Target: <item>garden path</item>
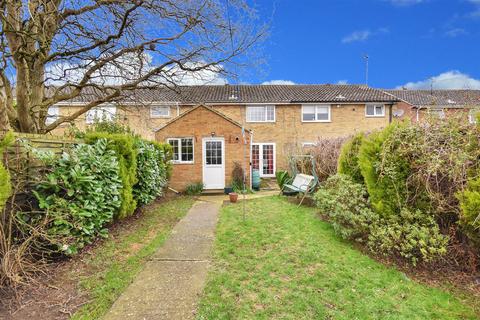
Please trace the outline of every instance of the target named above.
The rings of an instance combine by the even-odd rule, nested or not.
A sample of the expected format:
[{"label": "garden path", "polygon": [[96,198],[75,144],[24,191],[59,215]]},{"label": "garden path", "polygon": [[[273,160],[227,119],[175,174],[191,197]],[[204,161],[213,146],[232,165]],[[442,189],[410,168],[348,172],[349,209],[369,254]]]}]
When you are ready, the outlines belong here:
[{"label": "garden path", "polygon": [[142,319],[191,319],[195,317],[198,299],[202,292],[210,263],[220,203],[209,201],[197,201],[187,214],[174,228],[170,237],[160,249],[156,252],[138,275],[134,281],[117,300],[104,318],[105,320]]}]

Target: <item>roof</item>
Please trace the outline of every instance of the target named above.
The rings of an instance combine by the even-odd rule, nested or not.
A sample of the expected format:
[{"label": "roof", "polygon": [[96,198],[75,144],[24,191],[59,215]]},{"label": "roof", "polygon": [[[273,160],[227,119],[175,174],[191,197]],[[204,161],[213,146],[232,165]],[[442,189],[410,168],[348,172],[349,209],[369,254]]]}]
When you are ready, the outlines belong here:
[{"label": "roof", "polygon": [[480,106],[480,90],[416,90],[403,89],[399,90],[386,90],[384,91],[393,95],[393,96],[414,106],[419,107],[427,107],[438,106],[452,108],[458,108]]},{"label": "roof", "polygon": [[[313,84],[311,85],[214,85],[192,86],[179,86],[174,90],[168,88],[162,87],[150,89],[138,89],[128,92],[124,98],[125,101],[144,103],[159,102],[177,102],[185,104],[240,103],[294,103],[351,102],[395,102],[399,100],[381,90],[362,85],[342,85],[320,84]],[[95,89],[91,89],[68,102],[84,103],[88,102],[95,98],[99,91],[95,92]]]},{"label": "roof", "polygon": [[[222,113],[210,107],[201,104],[183,113],[169,121],[164,125],[160,128],[155,131],[159,131],[163,129],[169,125],[179,120],[190,113],[199,108],[202,107],[216,114],[240,128],[243,128],[242,124],[228,117]],[[251,131],[247,129],[246,131],[250,132]]]}]

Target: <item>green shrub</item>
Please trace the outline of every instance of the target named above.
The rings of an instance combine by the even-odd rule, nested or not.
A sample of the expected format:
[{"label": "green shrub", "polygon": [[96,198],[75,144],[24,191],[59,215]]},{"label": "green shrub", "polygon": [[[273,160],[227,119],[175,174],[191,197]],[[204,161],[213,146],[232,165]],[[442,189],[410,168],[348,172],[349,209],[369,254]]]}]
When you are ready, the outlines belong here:
[{"label": "green shrub", "polygon": [[7,133],[0,142],[0,211],[2,210],[6,202],[10,196],[12,191],[12,188],[10,179],[10,175],[8,171],[4,166],[2,162],[3,152],[6,147],[12,143],[14,137],[12,132],[7,132]]},{"label": "green shrub", "polygon": [[275,173],[277,183],[280,189],[283,190],[284,185],[289,181],[290,177],[288,171],[277,171],[276,174]]},{"label": "green shrub", "polygon": [[94,143],[100,139],[107,139],[109,149],[115,151],[120,169],[119,173],[122,181],[121,201],[121,205],[118,212],[115,217],[118,218],[124,218],[132,214],[138,205],[133,195],[133,187],[137,182],[137,177],[136,173],[137,167],[137,151],[134,145],[135,141],[134,137],[130,135],[120,134],[111,134],[103,132],[92,132],[86,134],[85,141],[90,144]]},{"label": "green shrub", "polygon": [[133,191],[135,198],[140,205],[148,204],[159,196],[161,196],[168,181],[167,175],[169,160],[164,152],[164,148],[158,145],[141,139],[136,139],[135,146],[138,152],[137,159],[137,183],[133,186]]},{"label": "green shrub", "polygon": [[204,186],[203,182],[196,182],[186,186],[185,190],[185,194],[190,195],[197,195],[201,194],[204,188]]},{"label": "green shrub", "polygon": [[460,223],[469,237],[471,239],[478,244],[480,244],[480,234],[479,230],[480,226],[480,177],[468,180],[467,186],[464,191],[459,191],[457,194],[461,211],[460,219]]},{"label": "green shrub", "polygon": [[393,215],[380,219],[375,223],[370,226],[370,234],[368,238],[368,247],[372,252],[387,255],[399,256],[410,261],[414,266],[420,261],[428,262],[438,258],[447,252],[448,237],[441,234],[437,224],[431,215],[425,213],[419,210],[410,210],[404,207],[397,215]]},{"label": "green shrub", "polygon": [[370,209],[367,199],[367,194],[364,186],[355,182],[348,175],[337,174],[327,179],[321,186],[314,196],[316,204],[320,211],[328,216],[337,234],[346,239],[350,239],[362,242],[368,237],[369,231],[369,226],[377,219],[377,215]]},{"label": "green shrub", "polygon": [[110,149],[107,139],[98,139],[90,145],[79,145],[64,153],[52,166],[46,180],[39,184],[35,192],[40,208],[46,212],[36,216],[29,214],[24,214],[21,218],[30,225],[34,225],[43,218],[44,214],[48,215],[53,222],[48,228],[48,239],[61,252],[68,255],[74,254],[81,248],[99,236],[106,236],[108,231],[104,226],[113,220],[114,215],[121,206],[120,198],[122,187],[119,171],[119,163],[114,150]]},{"label": "green shrub", "polygon": [[377,213],[382,216],[394,215],[398,213],[405,204],[407,190],[405,182],[410,174],[410,165],[407,159],[395,152],[398,143],[402,143],[402,140],[397,140],[398,136],[391,138],[395,131],[400,130],[405,124],[394,123],[390,125],[383,130],[373,133],[364,139],[360,147],[358,155],[358,163],[368,191],[370,202]]},{"label": "green shrub", "polygon": [[361,172],[358,160],[358,156],[360,147],[365,137],[365,133],[359,133],[354,136],[342,146],[340,154],[338,161],[338,173],[350,176],[354,182],[363,184],[364,180]]}]

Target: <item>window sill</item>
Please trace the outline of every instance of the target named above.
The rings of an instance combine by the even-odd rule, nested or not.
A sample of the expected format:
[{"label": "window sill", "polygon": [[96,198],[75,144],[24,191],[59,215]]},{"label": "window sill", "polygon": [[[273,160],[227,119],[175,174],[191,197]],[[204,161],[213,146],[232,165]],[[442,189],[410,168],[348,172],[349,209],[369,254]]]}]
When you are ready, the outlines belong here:
[{"label": "window sill", "polygon": [[188,162],[172,161],[172,164],[177,165],[183,165],[194,164],[194,162],[192,161]]},{"label": "window sill", "polygon": [[384,115],[367,115],[364,117],[369,118],[383,118],[386,116]]},{"label": "window sill", "polygon": [[302,123],[330,123],[333,121],[329,120],[314,120],[310,121],[302,120]]},{"label": "window sill", "polygon": [[150,119],[164,119],[172,117],[169,115],[167,116],[150,116]]}]

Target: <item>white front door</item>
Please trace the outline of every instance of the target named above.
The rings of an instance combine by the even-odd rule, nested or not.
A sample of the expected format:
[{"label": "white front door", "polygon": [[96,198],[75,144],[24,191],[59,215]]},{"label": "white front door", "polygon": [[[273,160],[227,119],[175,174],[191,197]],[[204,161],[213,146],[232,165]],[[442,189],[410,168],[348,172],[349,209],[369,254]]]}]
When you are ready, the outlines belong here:
[{"label": "white front door", "polygon": [[225,161],[224,138],[203,138],[203,177],[204,189],[223,189],[225,186]]}]

